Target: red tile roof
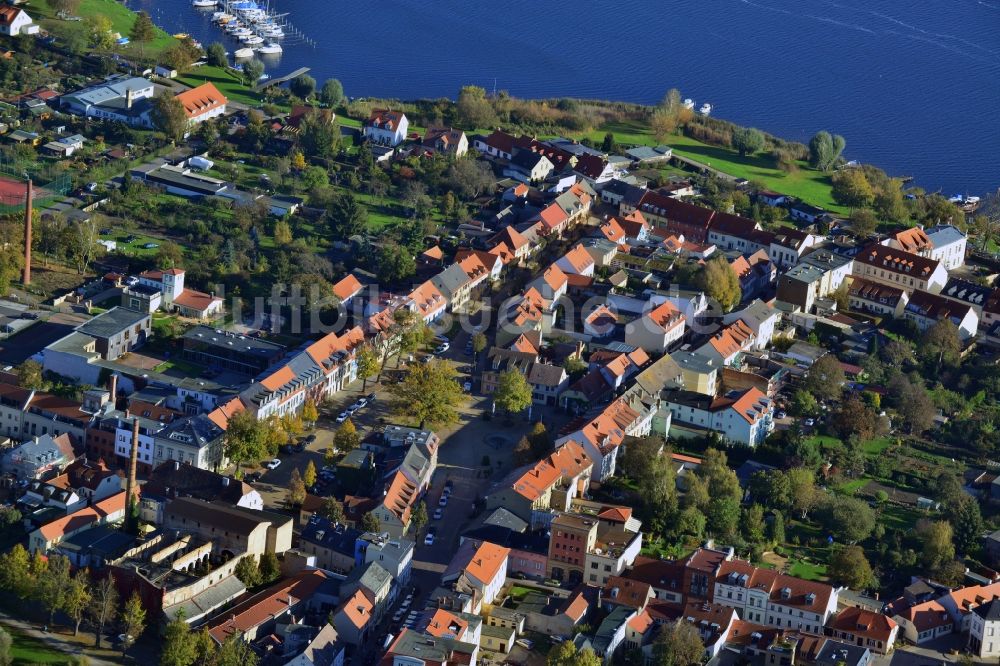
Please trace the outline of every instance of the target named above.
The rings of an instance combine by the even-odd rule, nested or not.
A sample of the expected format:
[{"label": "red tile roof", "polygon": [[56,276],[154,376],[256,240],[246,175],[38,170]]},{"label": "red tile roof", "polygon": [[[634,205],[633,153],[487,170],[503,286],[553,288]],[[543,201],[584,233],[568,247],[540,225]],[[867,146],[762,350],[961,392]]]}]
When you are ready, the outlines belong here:
[{"label": "red tile roof", "polygon": [[501,571],[510,553],[510,549],[485,541],[479,545],[465,569],[466,573],[485,585],[489,585]]},{"label": "red tile roof", "polygon": [[288,610],[291,602],[301,602],[310,598],[327,577],[322,571],[316,570],[302,571],[292,578],[282,580],[268,588],[248,598],[219,616],[215,623],[210,623],[207,628],[213,639],[221,645],[230,635],[245,633]]},{"label": "red tile roof", "polygon": [[210,81],[174,96],[182,105],[188,118],[190,119],[226,105],[228,100]]},{"label": "red tile roof", "polygon": [[360,282],[354,275],[349,273],[334,285],[332,289],[334,296],[338,298],[341,302],[345,301],[353,297],[363,289],[363,285]]},{"label": "red tile roof", "polygon": [[893,630],[897,627],[897,623],[885,615],[857,607],[852,607],[844,610],[830,620],[827,626],[832,629],[843,632],[888,643]]}]

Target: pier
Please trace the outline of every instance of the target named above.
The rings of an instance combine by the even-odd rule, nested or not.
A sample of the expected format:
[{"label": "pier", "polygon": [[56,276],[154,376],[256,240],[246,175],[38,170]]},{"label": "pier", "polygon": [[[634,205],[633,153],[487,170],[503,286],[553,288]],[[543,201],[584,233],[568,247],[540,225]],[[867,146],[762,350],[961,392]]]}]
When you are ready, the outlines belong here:
[{"label": "pier", "polygon": [[301,67],[286,75],[279,77],[274,77],[260,83],[255,86],[255,90],[259,92],[268,87],[274,85],[280,85],[310,71],[310,67]]}]

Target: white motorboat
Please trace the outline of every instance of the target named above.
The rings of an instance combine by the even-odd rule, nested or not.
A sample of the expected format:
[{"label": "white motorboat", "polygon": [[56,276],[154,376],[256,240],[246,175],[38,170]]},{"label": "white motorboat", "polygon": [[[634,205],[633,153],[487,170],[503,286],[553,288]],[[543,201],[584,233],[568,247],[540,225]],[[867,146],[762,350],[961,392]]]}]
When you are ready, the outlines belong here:
[{"label": "white motorboat", "polygon": [[242,37],[240,41],[247,45],[252,46],[256,46],[264,43],[264,39],[262,37],[255,35],[249,35],[251,36]]},{"label": "white motorboat", "polygon": [[694,99],[689,98],[683,99],[683,107],[689,110],[693,110],[695,105]]},{"label": "white motorboat", "polygon": [[274,26],[259,30],[258,34],[265,37],[275,39],[284,37],[284,33],[282,29],[278,26]]},{"label": "white motorboat", "polygon": [[707,116],[711,113],[713,108],[710,103],[705,103],[700,107],[699,112],[702,115]]},{"label": "white motorboat", "polygon": [[256,51],[261,54],[279,54],[283,52],[282,46],[276,43],[272,42],[268,42],[263,46],[258,47]]},{"label": "white motorboat", "polygon": [[243,48],[237,49],[234,53],[234,57],[238,59],[248,59],[254,57],[254,50],[251,48]]},{"label": "white motorboat", "polygon": [[214,7],[218,4],[216,0],[192,0],[192,6],[196,8],[205,8]]},{"label": "white motorboat", "polygon": [[221,23],[231,21],[236,18],[233,15],[223,11],[218,11],[213,13],[211,19],[215,22]]},{"label": "white motorboat", "polygon": [[230,29],[227,29],[227,33],[233,36],[238,38],[248,36],[254,33],[248,28],[240,26],[235,26]]}]

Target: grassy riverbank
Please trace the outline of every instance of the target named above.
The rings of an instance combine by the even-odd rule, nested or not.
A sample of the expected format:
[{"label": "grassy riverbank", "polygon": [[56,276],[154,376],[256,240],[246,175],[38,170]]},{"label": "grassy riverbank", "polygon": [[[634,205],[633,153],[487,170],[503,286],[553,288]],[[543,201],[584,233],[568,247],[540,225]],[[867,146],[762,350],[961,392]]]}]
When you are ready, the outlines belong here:
[{"label": "grassy riverbank", "polygon": [[[111,22],[111,31],[127,38],[135,21],[136,13],[115,0],[82,0],[76,14],[84,21],[68,21],[55,17],[55,12],[50,6],[47,0],[32,0],[27,9],[30,15],[44,28],[56,36],[63,36],[74,31],[89,31],[88,18],[105,17]],[[117,53],[139,55],[140,51],[147,57],[154,57],[176,42],[174,38],[157,26],[155,39],[140,48],[136,43],[114,48]]]},{"label": "grassy riverbank", "polygon": [[[849,210],[836,204],[832,196],[832,187],[829,174],[811,169],[805,162],[800,162],[798,171],[789,173],[776,169],[768,157],[761,155],[742,157],[734,150],[706,144],[681,134],[669,136],[665,143],[673,148],[675,154],[706,164],[727,174],[760,183],[770,189],[800,198],[807,203],[838,213],[846,214]],[[578,137],[600,143],[608,132],[614,134],[616,141],[621,144],[648,145],[653,146],[659,143],[648,126],[635,122],[618,122],[608,124]]]}]

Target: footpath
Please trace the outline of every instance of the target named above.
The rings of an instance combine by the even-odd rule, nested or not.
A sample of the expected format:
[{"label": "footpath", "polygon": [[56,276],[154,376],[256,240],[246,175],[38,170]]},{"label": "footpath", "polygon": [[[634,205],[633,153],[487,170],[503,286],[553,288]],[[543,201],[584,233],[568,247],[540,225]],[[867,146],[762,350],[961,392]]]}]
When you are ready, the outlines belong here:
[{"label": "footpath", "polygon": [[40,641],[53,650],[71,656],[82,655],[86,657],[90,666],[121,666],[124,662],[120,660],[111,661],[106,658],[96,657],[84,650],[84,646],[71,639],[63,639],[60,635],[44,632],[34,627],[29,623],[15,618],[5,613],[0,612],[0,625],[15,629],[20,633]]}]

